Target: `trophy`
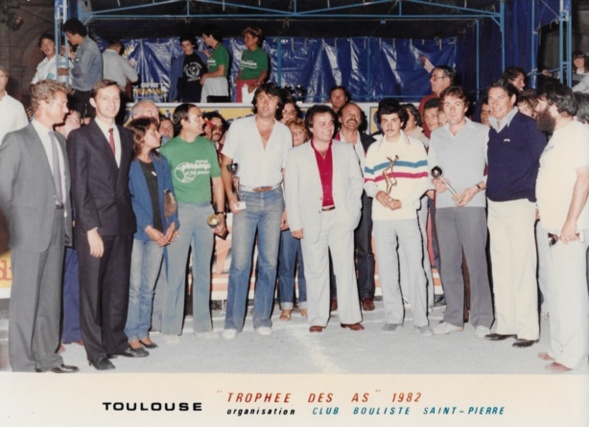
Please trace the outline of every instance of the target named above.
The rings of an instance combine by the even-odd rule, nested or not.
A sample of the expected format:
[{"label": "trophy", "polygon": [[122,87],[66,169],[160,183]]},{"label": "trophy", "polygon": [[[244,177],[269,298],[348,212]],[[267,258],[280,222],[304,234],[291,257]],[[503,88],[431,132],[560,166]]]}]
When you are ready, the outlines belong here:
[{"label": "trophy", "polygon": [[234,192],[236,196],[237,200],[233,207],[238,210],[242,210],[246,208],[246,203],[241,201],[241,197],[239,187],[240,183],[240,179],[237,175],[238,167],[238,163],[232,163],[227,165],[227,169],[232,176],[232,181]]},{"label": "trophy", "polygon": [[[387,157],[390,163],[388,167],[383,170],[382,175],[386,183],[386,193],[390,195],[392,188],[397,185],[397,181],[392,174],[393,168],[395,164],[398,159],[398,155],[395,155],[394,159],[390,158],[392,157]],[[390,176],[387,175],[390,173]]]},{"label": "trophy", "polygon": [[439,166],[435,166],[431,171],[432,176],[437,179],[439,178],[446,186],[452,195],[455,196],[456,192],[453,188],[442,176],[442,170]]},{"label": "trophy", "polygon": [[208,217],[207,222],[210,227],[213,228],[217,227],[221,221],[219,215],[215,213],[213,213]]},{"label": "trophy", "polygon": [[173,192],[171,190],[167,189],[165,190],[164,191],[164,215],[167,219],[168,218],[174,214],[177,210],[177,202]]}]

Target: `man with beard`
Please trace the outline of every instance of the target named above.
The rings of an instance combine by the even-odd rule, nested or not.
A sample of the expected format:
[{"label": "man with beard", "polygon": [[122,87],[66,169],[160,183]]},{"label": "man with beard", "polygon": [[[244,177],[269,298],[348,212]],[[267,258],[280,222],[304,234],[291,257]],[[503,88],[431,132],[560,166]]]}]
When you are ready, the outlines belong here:
[{"label": "man with beard", "polygon": [[541,359],[552,362],[545,369],[557,373],[586,368],[589,354],[589,301],[586,272],[589,231],[589,206],[587,202],[589,191],[589,128],[574,119],[577,106],[572,90],[563,84],[555,83],[540,91],[540,99],[536,109],[538,116],[537,126],[540,130],[553,134],[540,159],[540,167],[536,184],[537,201],[543,235],[551,245],[546,261],[545,269],[547,273],[547,302],[550,315],[550,350],[537,354]]},{"label": "man with beard", "polygon": [[[362,197],[362,210],[360,222],[354,233],[355,256],[357,269],[359,295],[363,311],[373,311],[375,307],[373,302],[375,291],[374,273],[375,269],[375,261],[372,249],[372,200],[363,190]],[[351,144],[358,158],[361,170],[363,173],[366,153],[375,139],[371,136],[359,131],[359,127],[365,123],[362,110],[356,103],[350,102],[341,108],[338,114],[338,119],[341,125],[340,131],[336,135],[334,139]]]}]

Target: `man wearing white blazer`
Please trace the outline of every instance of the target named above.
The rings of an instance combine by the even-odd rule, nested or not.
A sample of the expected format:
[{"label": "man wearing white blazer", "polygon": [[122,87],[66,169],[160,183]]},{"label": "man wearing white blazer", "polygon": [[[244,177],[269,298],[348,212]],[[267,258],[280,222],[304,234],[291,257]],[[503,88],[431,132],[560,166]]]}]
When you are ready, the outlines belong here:
[{"label": "man wearing white blazer", "polygon": [[311,333],[322,333],[329,320],[329,271],[328,250],[331,254],[337,282],[338,313],[342,327],[355,331],[363,330],[354,265],[354,230],[358,224],[361,212],[361,196],[363,188],[363,180],[358,159],[351,145],[332,139],[337,121],[335,113],[329,106],[317,105],[309,109],[305,118],[305,125],[312,136],[310,142],[294,148],[290,151],[287,161],[285,181],[286,206],[291,233],[301,241],[307,284],[308,320]]}]

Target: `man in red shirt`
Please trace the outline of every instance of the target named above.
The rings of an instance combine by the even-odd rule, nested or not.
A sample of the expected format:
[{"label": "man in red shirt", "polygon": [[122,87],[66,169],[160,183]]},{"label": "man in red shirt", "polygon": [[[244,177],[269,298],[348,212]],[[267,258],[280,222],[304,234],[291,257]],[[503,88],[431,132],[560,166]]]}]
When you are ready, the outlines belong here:
[{"label": "man in red shirt", "polygon": [[354,231],[360,219],[363,181],[358,159],[351,144],[332,140],[337,120],[334,110],[324,105],[317,105],[308,110],[304,122],[312,137],[310,143],[293,148],[289,153],[286,169],[286,207],[292,236],[301,240],[307,286],[308,320],[311,333],[322,332],[330,319],[328,250],[331,254],[337,281],[337,292],[338,312],[342,327],[355,331],[363,330],[354,264]]}]

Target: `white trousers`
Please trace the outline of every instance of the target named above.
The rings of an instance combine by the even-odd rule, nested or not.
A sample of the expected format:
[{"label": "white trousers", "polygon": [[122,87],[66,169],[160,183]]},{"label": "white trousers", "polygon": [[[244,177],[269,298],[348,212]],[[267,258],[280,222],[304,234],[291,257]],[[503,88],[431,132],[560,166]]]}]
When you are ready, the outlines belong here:
[{"label": "white trousers", "polygon": [[488,226],[490,237],[490,247],[495,308],[496,334],[515,335],[520,339],[535,340],[539,338],[538,294],[536,275],[537,259],[535,237],[535,204],[526,199],[501,202],[494,202],[488,199]]},{"label": "white trousers", "polygon": [[322,223],[318,242],[311,243],[307,238],[300,239],[305,269],[305,276],[307,288],[308,323],[312,326],[327,326],[330,314],[329,259],[328,252],[331,253],[334,273],[336,277],[337,291],[338,314],[341,324],[352,324],[362,321],[360,308],[354,262],[354,237],[353,230],[344,230],[338,223],[336,210],[322,212]]},{"label": "white trousers", "polygon": [[[589,229],[584,231],[584,242],[577,241],[566,244],[559,241],[550,248],[546,263],[547,281],[547,293],[546,298],[550,315],[550,347],[548,354],[561,364],[573,369],[582,369],[587,367],[589,354],[589,299],[586,269]],[[546,237],[548,232],[544,230],[543,233]]]}]

